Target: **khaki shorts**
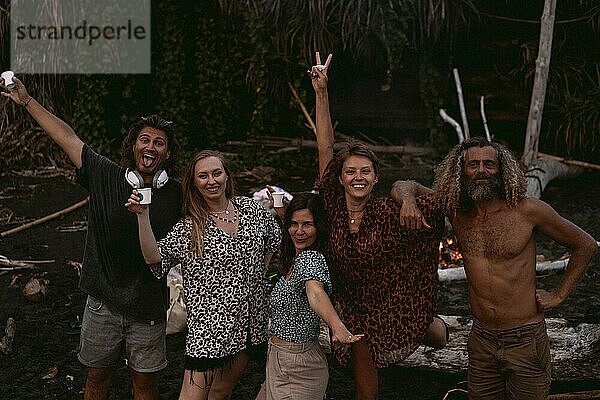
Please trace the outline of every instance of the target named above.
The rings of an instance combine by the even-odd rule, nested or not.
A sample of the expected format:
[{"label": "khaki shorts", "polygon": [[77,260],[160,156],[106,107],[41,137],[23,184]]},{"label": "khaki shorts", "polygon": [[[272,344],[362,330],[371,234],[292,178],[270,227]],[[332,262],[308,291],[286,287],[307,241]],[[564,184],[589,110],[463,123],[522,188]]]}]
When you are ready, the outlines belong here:
[{"label": "khaki shorts", "polygon": [[551,380],[550,348],[544,319],[538,323],[530,324],[517,328],[504,331],[493,331],[487,330],[474,321],[468,340],[467,346],[469,355],[468,384],[469,399],[474,400],[482,399],[541,400],[545,399],[549,391]]},{"label": "khaki shorts", "polygon": [[162,321],[154,324],[144,323],[131,320],[122,314],[110,309],[101,301],[91,296],[88,296],[83,316],[80,340],[80,351],[78,355],[79,361],[87,367],[96,368],[105,368],[122,366],[124,363],[135,371],[143,373],[150,373],[159,371],[167,367],[166,350],[166,322]]},{"label": "khaki shorts", "polygon": [[256,400],[322,400],[325,395],[329,377],[328,366],[324,353],[317,340],[305,343],[284,343],[274,342],[269,338],[266,371],[266,380],[262,385]]}]

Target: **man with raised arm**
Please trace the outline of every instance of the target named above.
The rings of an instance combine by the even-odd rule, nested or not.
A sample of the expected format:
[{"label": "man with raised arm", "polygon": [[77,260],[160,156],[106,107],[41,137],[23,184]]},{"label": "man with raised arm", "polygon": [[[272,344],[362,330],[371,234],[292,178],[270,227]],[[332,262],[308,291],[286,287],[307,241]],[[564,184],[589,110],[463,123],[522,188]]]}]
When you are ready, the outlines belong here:
[{"label": "man with raised arm", "polygon": [[[89,190],[90,198],[86,244],[79,286],[88,296],[83,316],[78,360],[89,368],[84,399],[105,399],[115,370],[124,360],[130,371],[136,400],[147,399],[158,399],[158,386],[157,373],[167,365],[165,332],[167,299],[166,280],[156,280],[147,267],[139,247],[136,216],[123,207],[133,187],[152,187],[152,203],[150,207],[150,216],[154,235],[162,238],[180,218],[182,198],[180,182],[168,178],[167,172],[174,167],[179,147],[175,138],[172,123],[154,115],[142,118],[131,126],[122,144],[121,166],[96,153],[84,143],[66,123],[49,112],[29,95],[21,80],[13,78],[17,86],[1,94],[25,108],[50,137],[62,148],[76,167],[76,181]],[[0,87],[5,90],[4,82],[0,80]]]},{"label": "man with raised arm", "polygon": [[[561,304],[576,287],[597,249],[596,241],[587,233],[559,215],[543,201],[526,197],[526,181],[518,163],[506,148],[481,137],[475,137],[455,146],[437,168],[434,184],[434,202],[450,219],[463,257],[468,280],[471,307],[474,317],[473,326],[467,344],[469,355],[468,382],[469,399],[492,399],[541,400],[546,398],[551,383],[549,343],[543,313]],[[553,292],[536,289],[536,232],[541,232],[573,251],[564,276]],[[406,193],[413,189],[413,196],[430,190],[414,183],[395,182],[395,189],[403,188],[404,194],[394,193],[405,201],[414,202]]]}]

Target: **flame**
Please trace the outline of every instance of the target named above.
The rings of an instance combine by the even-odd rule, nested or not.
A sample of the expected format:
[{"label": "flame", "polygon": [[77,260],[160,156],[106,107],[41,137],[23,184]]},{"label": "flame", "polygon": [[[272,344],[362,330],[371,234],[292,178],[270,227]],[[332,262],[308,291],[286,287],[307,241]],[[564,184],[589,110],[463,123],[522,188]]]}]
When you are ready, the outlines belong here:
[{"label": "flame", "polygon": [[454,237],[450,237],[440,241],[439,247],[439,259],[438,268],[447,268],[451,266],[462,266],[463,257],[459,250],[458,245]]}]

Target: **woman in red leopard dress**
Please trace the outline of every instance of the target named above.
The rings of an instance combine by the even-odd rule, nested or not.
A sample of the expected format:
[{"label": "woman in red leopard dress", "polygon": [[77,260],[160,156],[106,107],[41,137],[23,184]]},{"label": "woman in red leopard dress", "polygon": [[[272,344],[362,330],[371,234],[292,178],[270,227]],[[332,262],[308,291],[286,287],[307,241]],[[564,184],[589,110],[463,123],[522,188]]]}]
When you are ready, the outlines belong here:
[{"label": "woman in red leopard dress", "polygon": [[[438,347],[444,347],[447,337],[447,328],[439,317],[435,318],[438,274],[437,269],[439,245],[444,225],[443,216],[433,210],[431,198],[426,194],[417,198],[403,195],[410,190],[395,187],[394,198],[372,196],[373,186],[378,182],[379,164],[376,155],[362,143],[351,142],[334,156],[333,151],[334,138],[330,115],[327,88],[327,73],[331,59],[331,54],[324,65],[315,66],[309,71],[316,94],[316,129],[319,157],[319,178],[315,186],[323,195],[330,226],[328,258],[334,289],[333,299],[339,304],[343,321],[351,332],[365,334],[363,339],[349,346],[337,347],[333,352],[343,366],[350,360],[354,376],[357,399],[376,399],[378,390],[377,370],[407,358],[422,342]],[[409,229],[404,216],[418,209],[422,213],[423,229]],[[418,194],[420,185],[406,181],[406,185],[416,184]],[[317,65],[321,63],[317,52]]]}]

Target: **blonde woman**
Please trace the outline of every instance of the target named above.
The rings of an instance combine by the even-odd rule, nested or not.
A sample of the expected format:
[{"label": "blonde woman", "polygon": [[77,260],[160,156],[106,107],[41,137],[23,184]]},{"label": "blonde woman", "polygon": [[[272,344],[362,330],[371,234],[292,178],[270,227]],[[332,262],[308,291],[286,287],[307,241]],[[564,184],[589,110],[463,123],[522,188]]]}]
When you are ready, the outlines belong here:
[{"label": "blonde woman", "polygon": [[232,176],[221,154],[207,149],[196,155],[188,167],[183,182],[183,217],[162,241],[156,242],[150,226],[148,206],[140,205],[136,190],[125,205],[138,216],[140,243],[144,258],[157,278],[165,275],[171,267],[181,263],[184,291],[186,301],[188,331],[186,341],[185,372],[179,400],[228,399],[250,358],[264,357],[267,338],[267,312],[265,287],[262,280],[266,263],[279,246],[282,233],[274,218],[258,203],[246,197],[235,197]]}]

